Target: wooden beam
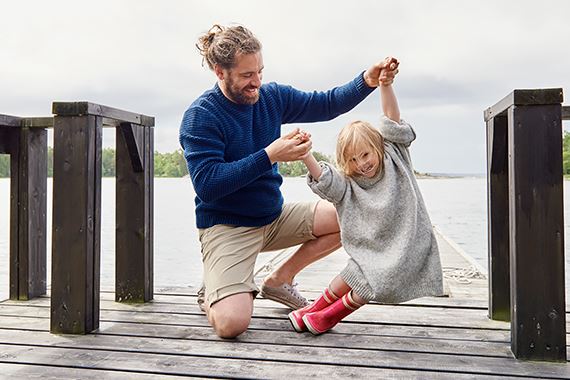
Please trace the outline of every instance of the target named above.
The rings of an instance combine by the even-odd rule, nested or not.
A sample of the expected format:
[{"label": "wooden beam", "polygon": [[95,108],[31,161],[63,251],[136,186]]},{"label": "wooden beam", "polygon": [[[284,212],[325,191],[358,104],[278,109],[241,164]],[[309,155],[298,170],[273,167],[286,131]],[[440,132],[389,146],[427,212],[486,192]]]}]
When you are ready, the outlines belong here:
[{"label": "wooden beam", "polygon": [[0,114],[0,127],[19,127],[20,125],[20,118],[15,116]]},{"label": "wooden beam", "polygon": [[510,321],[510,292],[509,269],[509,192],[507,126],[507,116],[497,116],[487,121],[487,161],[488,167],[487,171],[488,209],[488,245],[489,317],[494,320]]},{"label": "wooden beam", "polygon": [[563,92],[561,88],[555,88],[551,89],[517,89],[512,92],[493,106],[484,111],[484,119],[487,121],[496,116],[504,115],[511,106],[541,105],[558,104],[562,103],[563,99]]},{"label": "wooden beam", "polygon": [[21,127],[36,128],[53,128],[53,117],[27,117],[21,119]]},{"label": "wooden beam", "polygon": [[566,320],[565,305],[563,196],[561,104],[510,107],[508,111],[509,181],[510,255],[511,299],[511,349],[518,359],[566,361]]},{"label": "wooden beam", "polygon": [[19,192],[18,196],[19,202],[19,239],[18,243],[19,267],[19,300],[28,300],[46,294],[46,235],[47,223],[46,218],[47,200],[47,130],[42,128],[21,128],[20,133],[19,166]]},{"label": "wooden beam", "polygon": [[[147,302],[153,298],[153,213],[152,207],[153,189],[153,157],[152,128],[128,124],[117,128],[116,139],[116,286],[115,299],[119,302]],[[133,158],[134,152],[130,149],[136,149],[137,159],[141,160],[139,164],[142,170],[134,170]]]},{"label": "wooden beam", "polygon": [[570,120],[570,106],[563,106],[562,109],[562,120]]},{"label": "wooden beam", "polygon": [[133,172],[142,172],[144,167],[142,154],[144,154],[144,129],[130,123],[122,123],[118,129],[122,134],[123,140],[126,145],[129,159],[132,165]]},{"label": "wooden beam", "polygon": [[55,116],[54,121],[54,147],[52,272],[51,333],[84,334],[99,328],[99,298],[101,191],[101,157],[102,123],[101,118],[93,116]]},{"label": "wooden beam", "polygon": [[89,102],[54,102],[52,106],[52,114],[60,116],[77,116],[88,115],[99,116],[105,118],[147,126],[147,127],[154,126],[154,117],[139,114]]}]

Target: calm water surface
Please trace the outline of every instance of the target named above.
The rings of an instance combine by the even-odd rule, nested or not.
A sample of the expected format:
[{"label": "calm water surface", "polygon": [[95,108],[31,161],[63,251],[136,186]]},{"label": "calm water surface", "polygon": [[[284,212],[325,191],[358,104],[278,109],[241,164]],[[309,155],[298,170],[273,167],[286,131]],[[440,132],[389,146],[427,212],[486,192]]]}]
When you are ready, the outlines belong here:
[{"label": "calm water surface", "polygon": [[[155,179],[155,285],[160,286],[196,286],[201,280],[201,265],[197,234],[195,228],[194,205],[194,193],[189,179],[177,178]],[[419,179],[419,183],[433,223],[449,238],[459,245],[463,250],[477,260],[483,267],[487,268],[486,195],[486,178],[447,178],[445,179]],[[115,233],[114,229],[115,191],[115,179],[105,177],[102,182],[102,200],[101,283],[102,287],[114,287],[114,255]],[[9,211],[9,179],[0,179],[0,299],[6,298],[8,293]],[[304,178],[286,178],[282,188],[286,201],[298,201],[318,199],[308,188]],[[51,178],[48,182],[48,284],[49,282],[51,247]],[[570,186],[564,186],[566,237],[570,229]],[[567,260],[569,248],[566,243]]]}]

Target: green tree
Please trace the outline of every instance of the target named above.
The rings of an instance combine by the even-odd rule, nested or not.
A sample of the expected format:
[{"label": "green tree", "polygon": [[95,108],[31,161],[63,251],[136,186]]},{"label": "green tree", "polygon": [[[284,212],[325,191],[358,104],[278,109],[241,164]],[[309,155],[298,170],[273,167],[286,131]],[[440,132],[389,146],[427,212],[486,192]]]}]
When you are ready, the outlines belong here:
[{"label": "green tree", "polygon": [[114,177],[116,174],[116,154],[115,149],[111,148],[104,148],[102,151],[102,177]]},{"label": "green tree", "polygon": [[[294,176],[302,176],[307,174],[307,169],[303,162],[299,161],[294,161],[290,162],[279,162],[279,170],[280,174],[287,177]],[[331,157],[319,152],[313,152],[314,157],[319,161],[323,161],[331,163],[333,161]]]},{"label": "green tree", "polygon": [[566,131],[564,131],[563,140],[563,174],[566,175],[570,174],[570,132]]},{"label": "green tree", "polygon": [[0,178],[5,178],[10,177],[10,156],[6,154],[0,154]]}]

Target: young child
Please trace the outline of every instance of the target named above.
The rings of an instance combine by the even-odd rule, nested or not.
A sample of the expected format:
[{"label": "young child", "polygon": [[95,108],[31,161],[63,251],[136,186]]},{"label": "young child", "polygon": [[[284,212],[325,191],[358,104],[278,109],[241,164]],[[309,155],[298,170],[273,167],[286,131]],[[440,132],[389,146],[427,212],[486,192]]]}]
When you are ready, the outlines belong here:
[{"label": "young child", "polygon": [[[291,312],[289,318],[295,330],[299,332],[308,330],[314,334],[320,334],[332,328],[341,320],[371,300],[386,303],[398,303],[425,296],[438,296],[443,294],[442,273],[437,243],[429,217],[413,171],[408,148],[416,136],[412,127],[401,119],[398,104],[390,81],[380,76],[381,101],[384,114],[378,129],[363,121],[356,121],[343,128],[339,134],[336,151],[336,160],[341,173],[327,163],[320,163],[310,154],[303,160],[309,171],[308,184],[315,193],[334,204],[339,216],[342,243],[350,258],[344,270],[332,280],[321,296],[308,306]],[[394,58],[387,58],[389,69],[397,69],[398,63]],[[308,134],[302,133],[301,140],[309,138]]]}]

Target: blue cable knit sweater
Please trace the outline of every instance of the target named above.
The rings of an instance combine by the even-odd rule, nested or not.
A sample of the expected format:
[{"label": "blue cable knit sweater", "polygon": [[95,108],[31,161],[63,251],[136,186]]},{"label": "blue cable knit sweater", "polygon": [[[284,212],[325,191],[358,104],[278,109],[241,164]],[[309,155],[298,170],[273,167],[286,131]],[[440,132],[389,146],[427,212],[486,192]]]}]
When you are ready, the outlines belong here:
[{"label": "blue cable knit sweater", "polygon": [[180,129],[179,140],[183,150],[196,194],[196,223],[198,228],[206,228],[218,224],[227,224],[239,226],[262,226],[270,223],[280,215],[283,202],[280,187],[282,181],[277,164],[272,165],[264,149],[280,136],[282,124],[301,122],[313,122],[330,120],[352,109],[369,95],[374,89],[367,86],[361,73],[351,82],[324,92],[303,92],[288,86],[272,83],[262,85],[259,91],[259,101],[252,105],[235,104],[225,97],[217,84],[194,101],[184,114]]}]

